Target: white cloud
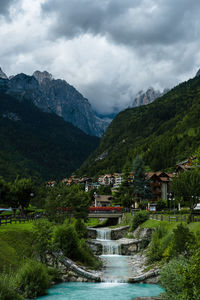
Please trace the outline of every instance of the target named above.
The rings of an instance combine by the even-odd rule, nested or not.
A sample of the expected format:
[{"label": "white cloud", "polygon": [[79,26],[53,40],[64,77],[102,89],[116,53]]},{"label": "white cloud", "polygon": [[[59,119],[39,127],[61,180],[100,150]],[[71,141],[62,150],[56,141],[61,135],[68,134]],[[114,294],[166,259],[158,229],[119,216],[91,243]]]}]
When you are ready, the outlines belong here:
[{"label": "white cloud", "polygon": [[200,64],[200,56],[199,52],[200,42],[198,38],[200,33],[200,22],[199,18],[200,8],[196,0],[179,0],[175,2],[170,0],[67,0],[16,0],[6,5],[1,2],[5,17],[9,14],[9,18],[0,17],[0,42],[1,46],[0,53],[0,66],[9,75],[22,72],[31,74],[37,69],[50,71],[55,77],[64,79],[74,86],[87,97],[95,109],[102,113],[110,113],[114,110],[124,108],[139,90],[146,89],[150,86],[161,89],[172,86],[194,75]]}]

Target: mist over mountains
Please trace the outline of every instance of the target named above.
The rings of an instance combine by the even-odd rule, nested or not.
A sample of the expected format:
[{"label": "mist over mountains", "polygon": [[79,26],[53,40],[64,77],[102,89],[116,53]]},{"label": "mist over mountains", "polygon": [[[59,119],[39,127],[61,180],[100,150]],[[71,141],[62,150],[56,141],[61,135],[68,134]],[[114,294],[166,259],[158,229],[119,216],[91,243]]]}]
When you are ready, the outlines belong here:
[{"label": "mist over mountains", "polygon": [[[0,68],[0,78],[7,81],[0,82],[0,84],[8,94],[17,96],[19,98],[26,97],[34,102],[34,104],[46,112],[51,112],[55,113],[66,121],[71,123],[82,130],[89,135],[101,137],[110,123],[121,110],[117,110],[116,112],[109,115],[103,115],[95,112],[87,98],[86,98],[71,85],[64,80],[53,78],[52,74],[46,71],[35,71],[32,76],[27,75],[22,73],[15,76],[8,77]],[[130,100],[130,104],[124,106],[124,109],[148,104],[152,102],[157,98],[165,94],[168,90],[166,89],[162,92],[151,87],[145,92],[141,91],[135,96],[134,100]]]}]

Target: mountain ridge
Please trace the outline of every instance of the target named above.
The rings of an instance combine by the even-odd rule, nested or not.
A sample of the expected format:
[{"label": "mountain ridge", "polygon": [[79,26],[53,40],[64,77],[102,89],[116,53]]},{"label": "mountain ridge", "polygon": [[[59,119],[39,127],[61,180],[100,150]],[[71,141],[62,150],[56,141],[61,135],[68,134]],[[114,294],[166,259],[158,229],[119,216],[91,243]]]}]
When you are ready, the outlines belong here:
[{"label": "mountain ridge", "polygon": [[82,166],[78,172],[93,176],[102,172],[104,173],[121,172],[126,164],[131,168],[131,162],[136,155],[142,155],[146,165],[153,171],[163,170],[174,167],[177,162],[183,160],[191,155],[193,155],[200,143],[200,77],[196,77],[180,84],[161,97],[157,99],[150,104],[133,108],[129,108],[118,114],[107,129],[101,141],[99,146],[89,158]]},{"label": "mountain ridge", "polygon": [[[46,71],[43,72],[35,71],[32,76],[21,73],[11,77],[10,79],[5,75],[0,75],[0,80],[6,80],[8,82],[0,83],[1,87],[4,84],[4,88],[8,94],[16,96],[19,98],[26,97],[33,101],[33,103],[44,111],[49,112],[54,112],[66,121],[71,122],[75,126],[79,128],[89,135],[102,136],[108,124],[108,122],[98,118],[95,114],[88,100],[71,85],[64,80],[58,79],[54,79],[52,75]],[[1,74],[5,74],[2,70]]]},{"label": "mountain ridge", "polygon": [[1,142],[0,157],[0,175],[9,180],[15,179],[18,175],[21,177],[27,177],[31,176],[37,180],[43,181],[53,179],[60,180],[69,175],[79,167],[88,156],[97,146],[99,142],[99,138],[90,136],[85,133],[70,123],[65,121],[55,114],[41,111],[32,101],[24,97],[19,100],[13,96],[7,94],[0,89],[0,138]]}]

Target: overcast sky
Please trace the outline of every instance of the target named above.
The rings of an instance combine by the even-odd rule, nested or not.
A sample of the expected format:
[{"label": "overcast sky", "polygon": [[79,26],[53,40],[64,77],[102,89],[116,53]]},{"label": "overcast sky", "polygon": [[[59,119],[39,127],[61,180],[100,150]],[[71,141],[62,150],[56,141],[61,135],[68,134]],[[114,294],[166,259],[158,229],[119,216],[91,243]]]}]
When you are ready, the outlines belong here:
[{"label": "overcast sky", "polygon": [[139,90],[145,90],[151,86],[160,90],[174,86],[178,83],[194,76],[200,66],[200,4],[198,0],[0,0],[0,65],[7,76],[23,72],[30,75],[36,70],[46,70],[53,74],[54,78],[62,78],[77,88],[84,96],[88,98],[94,109],[101,113],[111,113],[116,109],[121,109],[126,106]]}]

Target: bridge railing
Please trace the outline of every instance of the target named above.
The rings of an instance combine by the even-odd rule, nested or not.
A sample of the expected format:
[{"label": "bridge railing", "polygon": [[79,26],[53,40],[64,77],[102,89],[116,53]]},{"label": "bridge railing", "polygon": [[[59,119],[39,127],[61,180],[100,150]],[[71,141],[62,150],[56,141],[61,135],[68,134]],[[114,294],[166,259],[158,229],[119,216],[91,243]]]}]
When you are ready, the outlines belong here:
[{"label": "bridge railing", "polygon": [[89,213],[96,214],[94,213],[99,214],[101,213],[106,214],[112,214],[110,213],[114,214],[112,213],[121,214],[122,212],[122,207],[90,207],[89,211],[91,212]]}]

